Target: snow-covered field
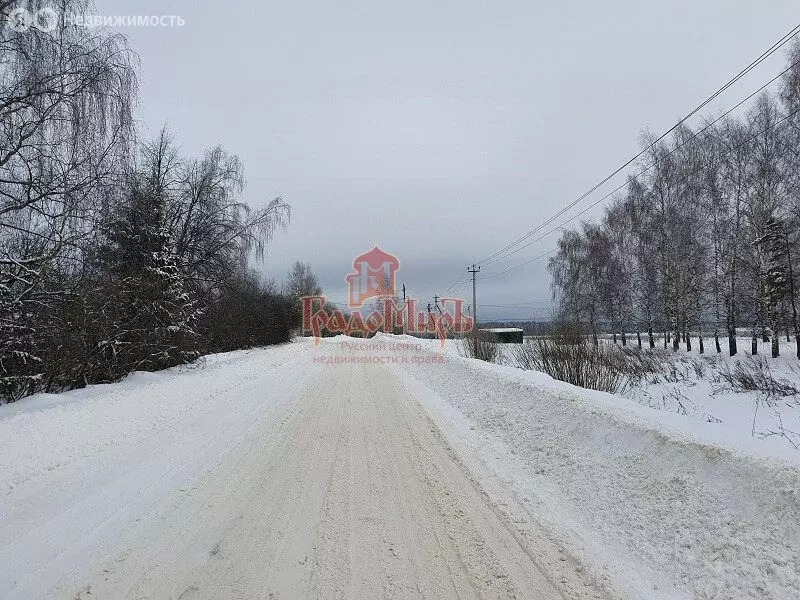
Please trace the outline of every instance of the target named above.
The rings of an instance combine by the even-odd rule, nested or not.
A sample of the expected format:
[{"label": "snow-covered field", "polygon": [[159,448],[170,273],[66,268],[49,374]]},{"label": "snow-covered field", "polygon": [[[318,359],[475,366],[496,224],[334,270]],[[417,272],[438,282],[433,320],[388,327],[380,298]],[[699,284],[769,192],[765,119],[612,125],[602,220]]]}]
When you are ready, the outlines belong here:
[{"label": "snow-covered field", "polygon": [[[738,439],[749,437],[800,450],[800,363],[795,356],[795,345],[782,342],[780,358],[771,358],[763,344],[761,349],[767,355],[749,356],[749,340],[742,340],[739,347],[747,349],[732,358],[725,354],[688,352],[680,349],[671,365],[659,376],[650,378],[624,391],[622,395],[652,408],[682,414],[691,419],[720,423]],[[725,374],[736,371],[737,365],[745,373],[764,373],[786,389],[780,394],[738,389],[725,380]]]},{"label": "snow-covered field", "polygon": [[[156,374],[136,374],[123,382],[63,394],[33,397],[0,409],[0,553],[2,598],[457,598],[800,598],[800,452],[776,437],[759,438],[725,411],[707,404],[696,413],[580,389],[538,373],[461,358],[451,343],[441,352],[437,343],[396,336],[378,336],[362,349],[342,347],[349,338],[326,339],[315,349],[308,339],[274,348],[209,357],[204,363]],[[702,419],[705,410],[718,419]]]}]

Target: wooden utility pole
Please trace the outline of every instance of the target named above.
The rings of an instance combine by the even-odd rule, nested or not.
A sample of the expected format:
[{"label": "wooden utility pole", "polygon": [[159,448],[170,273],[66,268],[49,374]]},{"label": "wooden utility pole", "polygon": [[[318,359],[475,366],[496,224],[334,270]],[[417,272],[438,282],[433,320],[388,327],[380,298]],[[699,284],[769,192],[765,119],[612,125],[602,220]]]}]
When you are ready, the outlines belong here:
[{"label": "wooden utility pole", "polygon": [[443,314],[441,309],[438,303],[438,301],[440,297],[437,295],[435,295],[434,298],[434,304],[441,316]]},{"label": "wooden utility pole", "polygon": [[471,270],[469,267],[467,270],[472,276],[472,287],[473,291],[472,296],[472,309],[474,336],[474,352],[476,358],[478,355],[478,322],[477,318],[478,314],[476,300],[476,274],[480,271],[480,267],[473,264]]},{"label": "wooden utility pole", "polygon": [[402,315],[403,331],[404,335],[407,334],[407,328],[406,317],[408,312],[406,309],[406,287],[404,282],[402,285],[403,302],[402,307]]}]

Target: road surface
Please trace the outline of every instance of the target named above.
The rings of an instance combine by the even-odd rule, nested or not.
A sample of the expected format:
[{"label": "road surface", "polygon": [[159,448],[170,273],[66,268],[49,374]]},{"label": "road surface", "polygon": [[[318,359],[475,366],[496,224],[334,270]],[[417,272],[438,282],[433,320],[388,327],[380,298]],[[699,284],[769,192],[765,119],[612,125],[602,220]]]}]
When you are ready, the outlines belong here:
[{"label": "road surface", "polygon": [[[162,425],[110,443],[86,460],[65,463],[51,476],[34,477],[18,485],[0,527],[0,563],[11,567],[8,580],[0,582],[2,598],[139,599],[353,599],[516,599],[605,598],[580,578],[580,570],[559,548],[498,508],[391,366],[376,364],[317,364],[307,350],[286,355],[284,362],[260,369],[257,357],[197,377],[199,385],[152,383],[142,392],[186,408],[164,416]],[[134,388],[119,402],[129,402],[136,396]]]}]

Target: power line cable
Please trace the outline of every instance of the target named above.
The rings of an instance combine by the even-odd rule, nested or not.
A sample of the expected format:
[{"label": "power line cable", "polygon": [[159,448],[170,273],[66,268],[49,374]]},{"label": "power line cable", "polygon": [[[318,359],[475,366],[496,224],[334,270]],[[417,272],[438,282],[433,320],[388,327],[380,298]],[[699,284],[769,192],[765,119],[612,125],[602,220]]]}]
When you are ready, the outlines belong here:
[{"label": "power line cable", "polygon": [[653,147],[733,85],[741,79],[785,44],[800,31],[800,24],[798,24],[765,51],[726,83],[702,102],[689,113],[669,129],[663,133],[648,146],[622,164],[609,175],[604,178],[581,195],[577,199],[565,206],[545,221],[524,235],[476,263],[483,264],[521,243],[566,212],[578,204],[646,153]]},{"label": "power line cable", "polygon": [[[670,156],[697,138],[740,107],[772,84],[796,66],[800,64],[800,60],[798,60],[776,76],[743,99],[731,108],[709,123],[665,154],[662,160]],[[574,216],[570,220],[585,213],[627,186],[658,164],[657,160],[619,186]],[[504,260],[512,256],[543,239],[559,229],[560,226],[550,230],[545,234],[525,244],[502,256],[497,257],[484,263],[484,267],[500,260]]]},{"label": "power line cable", "polygon": [[516,266],[503,271],[485,276],[484,279],[489,279],[500,276],[507,273],[532,263],[553,253],[558,249],[554,248],[549,251],[536,257],[522,263]]},{"label": "power line cable", "polygon": [[466,273],[467,272],[462,272],[457,279],[450,284],[444,291],[441,295],[446,295],[455,285],[459,283],[460,280],[465,277]]},{"label": "power line cable", "polygon": [[[748,136],[743,142],[731,148],[721,155],[726,156],[739,149],[756,138],[781,124],[796,114],[800,112],[800,107],[793,111],[771,125],[752,136]],[[579,213],[568,219],[558,226],[552,229],[546,234],[542,238],[559,229],[576,218],[580,216],[613,194],[629,184],[628,181],[614,190]],[[485,276],[484,279],[488,279],[500,276],[509,272],[513,271],[555,252],[557,247],[543,254],[503,271]],[[701,167],[689,173],[687,177],[681,179],[676,183],[683,183],[690,177],[701,171],[706,165],[702,165]],[[634,179],[654,166],[652,165],[644,171],[636,175]]]}]

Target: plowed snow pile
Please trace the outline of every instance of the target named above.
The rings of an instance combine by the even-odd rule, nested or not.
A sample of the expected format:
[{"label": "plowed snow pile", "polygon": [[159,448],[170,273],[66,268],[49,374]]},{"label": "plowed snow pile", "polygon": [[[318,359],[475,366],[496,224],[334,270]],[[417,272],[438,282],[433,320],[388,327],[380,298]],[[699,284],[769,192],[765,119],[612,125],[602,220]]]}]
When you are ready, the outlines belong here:
[{"label": "plowed snow pile", "polygon": [[800,454],[782,445],[749,440],[733,441],[724,427],[650,409],[618,397],[571,386],[544,375],[449,355],[444,364],[401,367],[408,382],[461,450],[502,480],[506,491],[523,498],[531,513],[564,536],[575,553],[604,568],[617,587],[636,597],[747,598],[800,599]]}]

